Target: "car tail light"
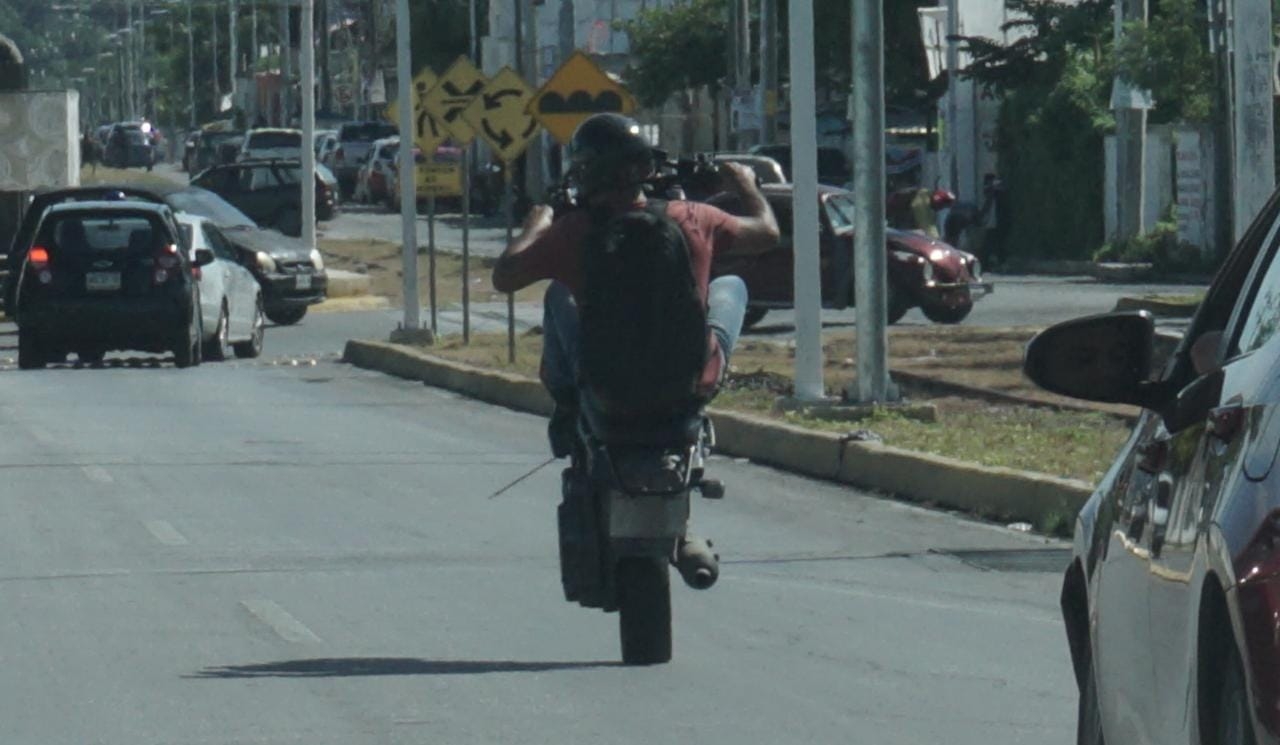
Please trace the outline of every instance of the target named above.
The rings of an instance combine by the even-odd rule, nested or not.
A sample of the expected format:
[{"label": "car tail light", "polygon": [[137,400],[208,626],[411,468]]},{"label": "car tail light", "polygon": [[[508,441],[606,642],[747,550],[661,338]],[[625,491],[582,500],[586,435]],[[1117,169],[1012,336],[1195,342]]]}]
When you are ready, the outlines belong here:
[{"label": "car tail light", "polygon": [[41,284],[46,285],[51,284],[53,277],[50,267],[50,257],[47,248],[40,246],[33,246],[28,253],[28,261],[37,279]]},{"label": "car tail light", "polygon": [[179,250],[177,244],[167,244],[155,257],[155,267],[153,275],[154,284],[158,285],[163,284],[178,274],[172,271],[180,266]]}]

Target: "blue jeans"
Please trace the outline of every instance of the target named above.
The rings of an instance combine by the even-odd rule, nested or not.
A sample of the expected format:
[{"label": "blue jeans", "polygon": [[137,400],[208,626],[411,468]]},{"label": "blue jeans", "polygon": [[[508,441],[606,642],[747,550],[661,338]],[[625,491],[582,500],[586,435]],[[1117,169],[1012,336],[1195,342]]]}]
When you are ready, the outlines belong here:
[{"label": "blue jeans", "polygon": [[[547,389],[558,402],[575,402],[579,349],[580,327],[577,307],[569,288],[558,282],[551,282],[544,297],[544,341],[540,376]],[[747,288],[742,280],[735,276],[723,276],[712,281],[708,288],[708,326],[715,335],[725,359],[726,366],[740,334],[748,300]]]}]

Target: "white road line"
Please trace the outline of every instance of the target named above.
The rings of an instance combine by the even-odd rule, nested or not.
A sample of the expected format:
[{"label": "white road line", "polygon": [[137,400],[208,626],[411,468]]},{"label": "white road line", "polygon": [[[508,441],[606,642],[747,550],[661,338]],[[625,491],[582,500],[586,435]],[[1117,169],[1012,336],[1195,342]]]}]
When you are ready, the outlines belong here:
[{"label": "white road line", "polygon": [[29,428],[33,438],[42,444],[48,445],[55,444],[55,441],[51,434],[42,428],[35,426]]},{"label": "white road line", "polygon": [[84,474],[92,481],[105,485],[114,483],[114,479],[103,467],[95,465],[81,467]]},{"label": "white road line", "polygon": [[150,532],[157,541],[166,546],[184,546],[189,544],[189,540],[168,522],[163,520],[152,520],[143,522],[145,528]]},{"label": "white road line", "polygon": [[299,643],[318,643],[322,641],[312,631],[285,610],[271,600],[259,598],[252,598],[241,601],[241,605],[253,616],[271,628],[278,636],[287,641]]}]

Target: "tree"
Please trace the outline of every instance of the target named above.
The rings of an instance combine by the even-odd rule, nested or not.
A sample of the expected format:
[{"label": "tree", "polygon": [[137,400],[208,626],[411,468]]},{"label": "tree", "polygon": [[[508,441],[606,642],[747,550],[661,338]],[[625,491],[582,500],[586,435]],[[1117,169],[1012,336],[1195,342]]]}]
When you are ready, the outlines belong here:
[{"label": "tree", "polygon": [[692,0],[668,8],[643,11],[635,19],[618,24],[630,37],[633,62],[626,73],[629,88],[644,106],[660,107],[677,94],[687,94],[703,88],[717,89],[727,76],[728,51],[727,0]]},{"label": "tree", "polygon": [[1149,24],[1130,23],[1126,25],[1124,39],[1117,51],[1117,67],[1121,74],[1137,85],[1152,92],[1156,106],[1151,118],[1152,123],[1187,122],[1200,124],[1209,120],[1212,109],[1212,62],[1208,48],[1208,18],[1196,0],[1162,0],[1152,13]]}]

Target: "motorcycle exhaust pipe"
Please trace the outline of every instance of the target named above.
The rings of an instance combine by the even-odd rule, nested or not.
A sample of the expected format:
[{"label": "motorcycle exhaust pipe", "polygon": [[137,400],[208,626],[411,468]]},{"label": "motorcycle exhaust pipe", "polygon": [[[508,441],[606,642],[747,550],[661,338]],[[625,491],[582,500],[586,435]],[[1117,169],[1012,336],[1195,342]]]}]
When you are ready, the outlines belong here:
[{"label": "motorcycle exhaust pipe", "polygon": [[712,544],[710,540],[695,538],[685,538],[680,540],[672,562],[686,584],[693,589],[702,590],[709,589],[717,582],[719,571],[718,564],[719,556],[712,551]]}]

